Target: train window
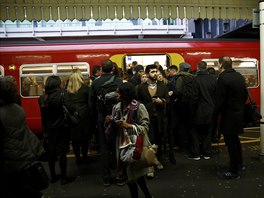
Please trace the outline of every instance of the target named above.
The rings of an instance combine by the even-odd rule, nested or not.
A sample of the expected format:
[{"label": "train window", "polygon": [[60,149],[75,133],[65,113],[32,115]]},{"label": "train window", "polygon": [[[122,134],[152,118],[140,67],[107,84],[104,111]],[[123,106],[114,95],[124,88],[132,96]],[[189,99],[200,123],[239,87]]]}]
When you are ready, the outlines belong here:
[{"label": "train window", "polygon": [[[235,70],[239,72],[244,76],[245,80],[246,83],[248,87],[256,87],[259,85],[258,72],[258,63],[257,59],[251,58],[232,58],[233,61],[232,66]],[[215,69],[217,76],[218,74],[218,59],[203,59],[203,61],[207,62],[207,68],[212,67]]]},{"label": "train window", "polygon": [[4,75],[4,68],[1,64],[0,66],[0,77],[3,77]]},{"label": "train window", "polygon": [[43,94],[44,92],[44,86],[47,78],[52,75],[58,75],[61,79],[64,87],[66,85],[68,78],[71,73],[72,69],[80,69],[85,79],[86,78],[88,77],[90,72],[89,68],[89,64],[84,62],[77,62],[75,63],[58,63],[36,64],[27,64],[21,65],[20,70],[20,75],[21,95],[24,97],[37,97]]}]

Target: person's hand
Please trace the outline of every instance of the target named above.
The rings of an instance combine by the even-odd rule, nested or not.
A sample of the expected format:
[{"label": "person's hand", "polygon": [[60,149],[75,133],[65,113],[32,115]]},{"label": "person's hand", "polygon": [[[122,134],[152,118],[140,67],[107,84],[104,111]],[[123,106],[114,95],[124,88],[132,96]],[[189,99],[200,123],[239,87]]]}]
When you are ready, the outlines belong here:
[{"label": "person's hand", "polygon": [[156,98],[152,98],[154,104],[162,104],[162,100],[158,97]]},{"label": "person's hand", "polygon": [[112,116],[111,115],[107,115],[105,118],[105,122],[107,123],[111,121],[112,120]]},{"label": "person's hand", "polygon": [[127,123],[125,120],[117,120],[116,122],[117,126],[122,128],[127,129],[132,128],[132,124]]}]

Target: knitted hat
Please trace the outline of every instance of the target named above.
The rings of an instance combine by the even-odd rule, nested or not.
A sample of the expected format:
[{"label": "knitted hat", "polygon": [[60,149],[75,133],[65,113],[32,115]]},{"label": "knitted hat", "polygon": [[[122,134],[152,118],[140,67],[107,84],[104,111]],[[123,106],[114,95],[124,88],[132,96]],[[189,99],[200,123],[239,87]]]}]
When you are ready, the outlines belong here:
[{"label": "knitted hat", "polygon": [[141,65],[137,65],[134,70],[137,74],[140,70],[142,70],[144,71],[144,67]]},{"label": "knitted hat", "polygon": [[183,62],[179,64],[180,71],[188,71],[191,67],[191,65],[185,62]]}]

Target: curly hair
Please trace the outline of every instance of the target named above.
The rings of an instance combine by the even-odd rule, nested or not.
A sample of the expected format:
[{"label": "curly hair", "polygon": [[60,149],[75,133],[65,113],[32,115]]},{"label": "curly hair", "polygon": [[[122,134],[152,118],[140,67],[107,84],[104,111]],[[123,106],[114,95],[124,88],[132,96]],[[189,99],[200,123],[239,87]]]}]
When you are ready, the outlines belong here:
[{"label": "curly hair", "polygon": [[132,83],[128,82],[124,82],[126,83],[121,83],[123,84],[119,85],[118,90],[121,97],[121,98],[129,103],[134,99],[135,99],[136,92],[135,91],[135,87]]},{"label": "curly hair", "polygon": [[17,101],[17,89],[16,84],[11,81],[10,80],[9,78],[5,77],[1,77],[0,80],[0,106],[7,105],[7,104],[16,103]]}]

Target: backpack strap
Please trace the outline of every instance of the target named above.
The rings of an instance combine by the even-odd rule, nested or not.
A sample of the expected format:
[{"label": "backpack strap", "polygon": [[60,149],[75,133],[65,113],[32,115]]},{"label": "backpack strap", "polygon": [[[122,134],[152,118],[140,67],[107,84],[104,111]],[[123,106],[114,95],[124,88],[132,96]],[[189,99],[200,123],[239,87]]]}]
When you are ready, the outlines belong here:
[{"label": "backpack strap", "polygon": [[105,86],[113,82],[114,82],[115,78],[114,74],[108,81],[104,82],[101,86]]}]

